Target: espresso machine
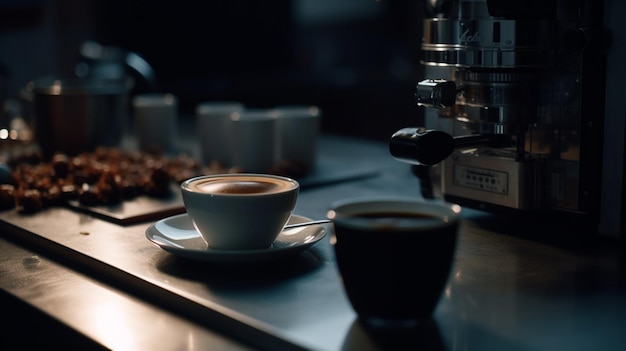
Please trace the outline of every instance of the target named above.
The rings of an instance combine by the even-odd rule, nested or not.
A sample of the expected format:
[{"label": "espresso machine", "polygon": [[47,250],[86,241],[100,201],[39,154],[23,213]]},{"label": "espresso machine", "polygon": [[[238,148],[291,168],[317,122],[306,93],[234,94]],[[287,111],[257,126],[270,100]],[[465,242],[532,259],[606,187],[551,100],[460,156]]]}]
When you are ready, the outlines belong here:
[{"label": "espresso machine", "polygon": [[390,152],[397,160],[413,164],[424,185],[432,178],[445,200],[488,212],[517,215],[540,214],[556,221],[574,223],[586,232],[598,232],[624,238],[623,213],[624,157],[618,158],[618,164],[607,161],[615,152],[623,156],[623,147],[626,94],[609,101],[613,93],[607,91],[607,81],[623,83],[607,63],[610,51],[610,14],[604,15],[608,5],[622,7],[613,0],[526,0],[425,0],[426,16],[423,20],[422,63],[425,76],[417,79],[415,96],[417,105],[424,107],[423,126],[400,129],[390,138]]}]

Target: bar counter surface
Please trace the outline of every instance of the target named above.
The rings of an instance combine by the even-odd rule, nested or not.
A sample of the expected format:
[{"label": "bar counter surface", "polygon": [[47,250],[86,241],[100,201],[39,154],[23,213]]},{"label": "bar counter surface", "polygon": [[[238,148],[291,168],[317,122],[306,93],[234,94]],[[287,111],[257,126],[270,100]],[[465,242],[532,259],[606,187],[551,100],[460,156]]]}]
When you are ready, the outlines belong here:
[{"label": "bar counter surface", "polygon": [[[273,262],[257,263],[213,263],[190,260],[167,253],[147,240],[144,232],[153,221],[124,226],[66,208],[50,208],[28,217],[9,210],[0,213],[0,290],[1,322],[0,349],[39,348],[141,350],[300,350],[377,350],[381,349],[479,350],[626,350],[626,262],[623,241],[594,235],[578,239],[546,229],[546,223],[523,223],[465,208],[455,263],[447,286],[430,323],[413,330],[366,330],[357,320],[343,292],[329,240],[332,228],[326,225],[327,235],[316,245],[297,255]],[[295,213],[315,219],[324,218],[330,202],[352,196],[396,195],[421,198],[420,184],[408,165],[392,159],[386,143],[323,134],[319,147],[319,163],[325,167],[320,180],[302,188]]]}]

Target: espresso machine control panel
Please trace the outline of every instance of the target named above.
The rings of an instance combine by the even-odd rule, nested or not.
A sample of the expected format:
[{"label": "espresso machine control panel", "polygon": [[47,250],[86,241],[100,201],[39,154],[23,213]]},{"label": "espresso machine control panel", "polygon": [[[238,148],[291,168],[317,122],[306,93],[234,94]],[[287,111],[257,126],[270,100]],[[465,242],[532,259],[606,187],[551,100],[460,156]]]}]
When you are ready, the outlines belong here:
[{"label": "espresso machine control panel", "polygon": [[[425,76],[417,79],[415,95],[417,105],[424,107],[423,127],[403,129],[392,136],[389,147],[392,155],[401,161],[428,168],[430,174],[440,180],[441,194],[446,200],[487,211],[532,212],[558,212],[582,218],[592,226],[597,226],[601,213],[601,186],[602,180],[607,38],[605,23],[604,1],[531,0],[527,1],[499,0],[429,0],[424,2],[427,17],[423,19],[423,36],[421,46],[421,61]],[[436,137],[437,143],[421,141],[435,132],[449,134],[451,138]],[[431,152],[440,156],[439,163],[424,155]]]},{"label": "espresso machine control panel", "polygon": [[[457,198],[479,199],[490,204],[515,209],[524,210],[532,207],[532,196],[523,185],[529,183],[527,177],[532,176],[532,164],[517,162],[513,159],[492,155],[477,154],[474,150],[461,149],[456,151],[443,163],[441,187],[443,193],[449,198],[453,196]],[[488,209],[485,207],[477,204],[478,209]]]},{"label": "espresso machine control panel", "polygon": [[460,164],[455,164],[452,171],[454,179],[453,180],[453,184],[459,187],[494,193],[494,194],[507,195],[509,191],[508,173],[502,171],[486,169],[471,166],[467,166]]}]

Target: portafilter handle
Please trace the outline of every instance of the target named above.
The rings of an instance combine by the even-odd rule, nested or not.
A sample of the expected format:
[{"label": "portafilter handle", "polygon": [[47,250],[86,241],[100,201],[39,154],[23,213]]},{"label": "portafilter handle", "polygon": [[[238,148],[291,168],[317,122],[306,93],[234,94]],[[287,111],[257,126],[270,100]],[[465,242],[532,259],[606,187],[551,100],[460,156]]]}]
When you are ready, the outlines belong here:
[{"label": "portafilter handle", "polygon": [[488,144],[490,140],[490,136],[484,135],[469,135],[453,137],[445,132],[436,130],[428,130],[422,127],[411,127],[401,129],[392,135],[389,145],[389,149],[392,156],[400,161],[411,164],[423,166],[431,166],[439,163],[446,159],[453,151],[456,148]]},{"label": "portafilter handle", "polygon": [[442,161],[450,155],[454,149],[454,141],[453,137],[444,132],[436,130],[427,130],[424,128],[419,127],[417,128],[404,128],[394,133],[391,138],[389,145],[389,149],[392,156],[400,161],[411,164],[431,166]]}]

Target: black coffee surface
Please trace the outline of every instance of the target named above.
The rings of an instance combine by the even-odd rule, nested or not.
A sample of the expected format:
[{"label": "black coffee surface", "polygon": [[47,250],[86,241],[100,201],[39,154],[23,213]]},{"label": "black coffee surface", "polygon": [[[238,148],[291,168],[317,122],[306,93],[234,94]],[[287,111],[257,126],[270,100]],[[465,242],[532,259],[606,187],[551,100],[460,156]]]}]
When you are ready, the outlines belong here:
[{"label": "black coffee surface", "polygon": [[430,214],[411,212],[366,212],[353,215],[348,217],[347,220],[353,219],[372,228],[379,230],[398,228],[411,228],[437,225],[441,225],[445,222],[443,217]]}]

